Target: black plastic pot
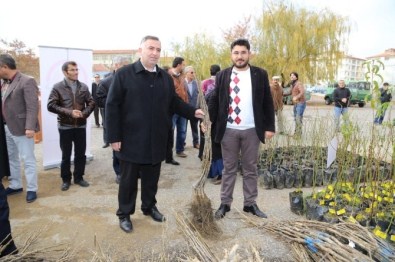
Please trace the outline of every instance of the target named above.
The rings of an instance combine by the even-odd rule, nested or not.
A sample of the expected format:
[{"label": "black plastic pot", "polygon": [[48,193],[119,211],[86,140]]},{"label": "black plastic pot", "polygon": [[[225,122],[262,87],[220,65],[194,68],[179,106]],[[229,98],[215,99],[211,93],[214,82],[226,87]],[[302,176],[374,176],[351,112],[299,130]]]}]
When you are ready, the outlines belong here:
[{"label": "black plastic pot", "polygon": [[302,173],[303,171],[304,177],[304,181],[303,185],[308,188],[313,186],[314,173],[313,169],[308,167],[304,167]]},{"label": "black plastic pot", "polygon": [[293,171],[289,170],[285,170],[285,187],[288,188],[292,188],[294,186],[295,180],[295,175]]},{"label": "black plastic pot", "polygon": [[258,173],[258,179],[260,186],[261,186],[265,189],[271,189],[274,187],[273,178],[272,174],[269,171],[265,170],[260,170]]},{"label": "black plastic pot", "polygon": [[337,169],[326,169],[325,171],[324,169],[323,185],[325,186],[330,184],[337,180]]},{"label": "black plastic pot", "polygon": [[278,169],[272,172],[272,174],[274,183],[274,187],[278,189],[283,189],[285,185],[285,177],[284,170],[282,169]]},{"label": "black plastic pot", "polygon": [[290,207],[291,211],[296,214],[301,215],[303,214],[304,207],[303,200],[303,191],[294,191],[289,193]]},{"label": "black plastic pot", "polygon": [[310,220],[314,220],[321,221],[323,220],[324,214],[328,212],[328,207],[319,205],[319,201],[315,199],[310,198],[306,198],[305,202],[306,206],[306,218]]}]

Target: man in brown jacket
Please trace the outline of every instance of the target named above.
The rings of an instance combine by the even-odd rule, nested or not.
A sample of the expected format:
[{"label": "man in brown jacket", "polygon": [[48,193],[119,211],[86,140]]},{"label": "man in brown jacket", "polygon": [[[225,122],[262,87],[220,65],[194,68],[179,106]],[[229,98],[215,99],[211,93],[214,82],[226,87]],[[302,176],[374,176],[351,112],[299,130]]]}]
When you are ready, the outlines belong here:
[{"label": "man in brown jacket", "polygon": [[[185,102],[188,103],[188,96],[187,91],[184,84],[185,78],[183,74],[185,67],[185,63],[184,58],[180,57],[175,57],[174,61],[173,59],[172,69],[170,69],[171,75],[173,79],[177,95]],[[186,138],[187,119],[177,114],[173,114],[173,130],[177,127],[176,136],[176,146],[175,144],[176,152],[176,156],[184,158],[188,156],[184,152],[184,146]]]},{"label": "man in brown jacket", "polygon": [[270,86],[271,94],[273,98],[273,101],[275,113],[276,117],[277,117],[278,129],[277,129],[280,134],[283,134],[284,132],[283,116],[282,112],[283,108],[283,89],[281,85],[280,84],[280,76],[273,76],[272,78],[272,82]]},{"label": "man in brown jacket", "polygon": [[88,187],[89,183],[83,179],[85,169],[86,159],[85,153],[86,149],[86,120],[93,111],[95,106],[95,103],[87,85],[78,80],[78,67],[76,62],[72,61],[67,61],[62,66],[62,71],[65,77],[63,80],[55,84],[49,96],[47,107],[49,111],[57,114],[60,143],[60,147],[62,151],[61,176],[63,182],[61,188],[62,192],[68,190],[71,184],[72,175],[70,170],[71,154],[72,148],[74,143],[74,183],[84,187]]},{"label": "man in brown jacket", "polygon": [[0,57],[0,78],[4,80],[1,88],[2,104],[4,121],[3,123],[6,133],[7,143],[11,172],[9,179],[9,186],[6,190],[6,195],[11,195],[23,192],[21,172],[21,160],[23,160],[26,183],[27,195],[25,200],[29,203],[35,201],[37,197],[37,193],[38,185],[37,181],[36,160],[34,153],[34,133],[39,131],[38,112],[39,108],[38,95],[38,87],[34,78],[21,73],[17,69],[15,60],[9,54],[2,54]]}]

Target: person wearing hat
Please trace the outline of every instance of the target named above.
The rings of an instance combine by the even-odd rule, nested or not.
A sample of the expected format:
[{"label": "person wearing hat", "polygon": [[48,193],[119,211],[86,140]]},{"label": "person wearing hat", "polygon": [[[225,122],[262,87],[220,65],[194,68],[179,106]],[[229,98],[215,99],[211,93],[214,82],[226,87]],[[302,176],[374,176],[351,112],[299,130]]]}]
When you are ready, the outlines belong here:
[{"label": "person wearing hat", "polygon": [[272,78],[272,82],[270,85],[271,95],[272,95],[275,113],[276,119],[277,117],[278,130],[279,134],[284,134],[283,115],[282,116],[283,104],[283,88],[280,84],[280,76],[273,76]]}]

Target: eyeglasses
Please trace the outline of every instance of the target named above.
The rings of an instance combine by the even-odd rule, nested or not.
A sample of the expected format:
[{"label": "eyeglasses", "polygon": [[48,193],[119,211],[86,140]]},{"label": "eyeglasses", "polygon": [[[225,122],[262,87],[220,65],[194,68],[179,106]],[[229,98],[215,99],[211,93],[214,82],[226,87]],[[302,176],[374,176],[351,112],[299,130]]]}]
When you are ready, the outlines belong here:
[{"label": "eyeglasses", "polygon": [[95,76],[95,78],[101,78],[99,76]]}]

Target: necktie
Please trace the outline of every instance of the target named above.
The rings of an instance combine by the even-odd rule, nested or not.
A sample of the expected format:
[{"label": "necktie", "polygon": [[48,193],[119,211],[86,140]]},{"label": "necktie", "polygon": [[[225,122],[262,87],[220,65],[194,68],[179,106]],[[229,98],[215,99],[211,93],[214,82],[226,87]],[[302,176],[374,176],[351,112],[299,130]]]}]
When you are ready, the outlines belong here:
[{"label": "necktie", "polygon": [[230,95],[229,109],[228,118],[228,122],[232,124],[234,122],[239,125],[242,120],[239,116],[239,115],[241,111],[238,105],[239,104],[241,100],[238,94],[240,92],[240,88],[238,87],[239,79],[236,74],[239,74],[233,71],[231,77],[232,80],[230,84],[230,91],[229,89]]}]

